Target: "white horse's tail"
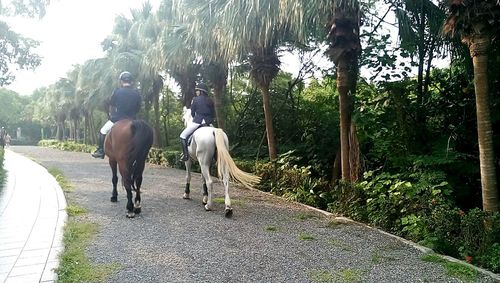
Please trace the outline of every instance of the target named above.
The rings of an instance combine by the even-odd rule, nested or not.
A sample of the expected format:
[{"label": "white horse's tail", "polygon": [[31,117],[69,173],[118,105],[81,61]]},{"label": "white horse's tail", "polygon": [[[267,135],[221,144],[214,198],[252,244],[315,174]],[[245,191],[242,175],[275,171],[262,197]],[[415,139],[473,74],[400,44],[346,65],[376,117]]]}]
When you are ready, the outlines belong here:
[{"label": "white horse's tail", "polygon": [[227,169],[232,180],[236,181],[248,188],[252,188],[252,187],[260,182],[260,177],[247,173],[241,170],[237,167],[229,153],[225,143],[223,130],[219,128],[214,129],[216,147],[217,149],[217,167],[219,178],[222,179],[224,173]]}]

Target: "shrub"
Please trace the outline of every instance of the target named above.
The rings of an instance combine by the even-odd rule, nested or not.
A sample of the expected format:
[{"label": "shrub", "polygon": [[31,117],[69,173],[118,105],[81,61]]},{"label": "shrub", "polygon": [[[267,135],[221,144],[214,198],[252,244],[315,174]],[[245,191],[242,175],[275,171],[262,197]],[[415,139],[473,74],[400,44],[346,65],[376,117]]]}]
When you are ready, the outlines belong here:
[{"label": "shrub", "polygon": [[257,163],[255,167],[255,171],[257,175],[261,176],[261,182],[259,187],[261,190],[271,192],[290,200],[295,201],[322,208],[326,208],[327,203],[323,197],[330,189],[327,181],[323,179],[316,179],[311,177],[311,166],[302,167],[293,163],[297,162],[297,158],[293,156],[293,150],[282,155],[273,162],[265,163]]}]

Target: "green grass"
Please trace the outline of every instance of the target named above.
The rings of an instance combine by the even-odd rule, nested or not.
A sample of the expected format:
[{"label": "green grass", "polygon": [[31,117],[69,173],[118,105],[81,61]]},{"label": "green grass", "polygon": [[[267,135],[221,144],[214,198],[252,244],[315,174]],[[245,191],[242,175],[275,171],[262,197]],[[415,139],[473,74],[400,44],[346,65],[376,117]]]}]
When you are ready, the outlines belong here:
[{"label": "green grass", "polygon": [[424,254],[421,258],[424,262],[430,262],[442,264],[445,269],[447,275],[461,280],[466,282],[470,282],[474,281],[477,277],[477,271],[469,266],[461,263],[453,262],[447,260],[434,253],[427,253],[429,254]]},{"label": "green grass", "polygon": [[269,225],[265,227],[266,232],[267,231],[271,231],[273,232],[278,231],[278,227],[273,225]]},{"label": "green grass", "polygon": [[60,256],[60,264],[56,271],[59,282],[106,282],[106,280],[113,271],[119,268],[118,264],[107,264],[96,265],[91,263],[85,253],[85,249],[92,238],[96,233],[98,229],[97,225],[93,223],[81,223],[74,220],[69,220],[65,226],[63,240],[65,249]]},{"label": "green grass", "polygon": [[86,209],[73,204],[68,204],[66,208],[66,211],[69,216],[77,216],[86,213],[87,211]]},{"label": "green grass", "polygon": [[311,235],[306,233],[305,233],[303,233],[299,235],[299,239],[305,241],[311,241],[316,239]]},{"label": "green grass", "polygon": [[72,185],[67,181],[62,173],[59,169],[55,168],[49,168],[48,171],[50,174],[54,176],[56,180],[59,184],[63,191],[67,193],[70,192],[72,192],[74,189]]},{"label": "green grass", "polygon": [[340,280],[337,281],[344,282],[362,282],[362,273],[360,270],[352,269],[344,269],[346,270],[339,271],[337,274]]},{"label": "green grass", "polygon": [[333,272],[326,270],[315,270],[308,272],[308,276],[312,282],[318,283],[323,282],[362,282],[362,271],[355,269],[345,269],[333,273]]},{"label": "green grass", "polygon": [[[72,202],[67,204],[66,211],[70,216],[64,228],[63,241],[64,249],[59,256],[59,266],[56,270],[58,277],[58,282],[67,282],[71,283],[84,282],[106,282],[112,272],[119,269],[119,265],[115,263],[107,264],[92,264],[86,255],[85,250],[92,239],[97,232],[99,227],[94,223],[76,221],[75,217],[87,213],[86,209]],[[59,169],[51,168],[48,171],[54,176],[65,193],[73,191],[73,186],[68,182]]]},{"label": "green grass", "polygon": [[340,221],[334,219],[334,220],[329,221],[327,227],[329,228],[336,229],[340,228],[345,225],[346,225],[346,224]]},{"label": "green grass", "polygon": [[312,282],[318,282],[316,283],[325,282],[334,282],[335,276],[330,271],[326,270],[313,270],[308,273],[308,275]]},{"label": "green grass", "polygon": [[345,251],[352,251],[353,249],[345,243],[339,240],[335,239],[330,239],[329,244],[335,247],[338,247]]},{"label": "green grass", "polygon": [[388,256],[384,255],[379,251],[374,251],[372,254],[372,262],[375,264],[379,264],[383,262],[393,261],[397,260],[395,258]]},{"label": "green grass", "polygon": [[[239,200],[231,199],[231,205],[234,206],[239,206],[239,207],[243,206],[243,202]],[[216,203],[224,204],[225,202],[225,198],[221,197],[219,198],[213,198],[213,202]]]},{"label": "green grass", "polygon": [[295,216],[296,219],[303,221],[311,219],[319,218],[317,216],[311,213],[300,213]]}]

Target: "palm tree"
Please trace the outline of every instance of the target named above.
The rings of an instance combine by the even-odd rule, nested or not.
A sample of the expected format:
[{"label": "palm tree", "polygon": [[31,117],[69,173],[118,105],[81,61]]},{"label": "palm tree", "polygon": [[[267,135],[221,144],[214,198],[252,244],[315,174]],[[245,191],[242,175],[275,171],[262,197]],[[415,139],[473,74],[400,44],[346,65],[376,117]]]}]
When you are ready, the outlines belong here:
[{"label": "palm tree", "polygon": [[179,2],[174,6],[176,14],[182,15],[182,20],[186,23],[181,27],[186,30],[182,34],[185,45],[195,52],[196,56],[202,58],[201,75],[213,89],[217,125],[220,129],[225,127],[225,118],[223,112],[223,99],[227,83],[228,75],[228,66],[230,62],[224,57],[222,49],[215,36],[214,30],[218,28],[218,18],[213,15],[212,3],[186,0]]},{"label": "palm tree", "polygon": [[490,212],[498,212],[499,206],[495,161],[490,113],[488,97],[489,93],[488,84],[488,53],[492,40],[500,33],[500,3],[496,0],[485,0],[481,1],[469,0],[450,0],[448,8],[448,16],[445,22],[443,30],[445,34],[453,36],[456,34],[460,35],[463,43],[467,45],[473,61],[474,71],[474,79],[476,103],[477,126],[480,160],[481,185],[482,189],[483,210]]},{"label": "palm tree", "polygon": [[208,6],[209,16],[209,22],[215,22],[212,33],[218,44],[221,58],[226,62],[233,60],[248,60],[251,66],[250,76],[261,91],[262,96],[269,157],[273,161],[277,156],[276,139],[274,133],[270,100],[269,88],[272,81],[279,72],[280,61],[276,51],[280,43],[284,42],[287,32],[280,17],[280,1],[263,1],[259,0],[239,1],[216,0],[210,2]]},{"label": "palm tree", "polygon": [[[155,65],[151,64],[150,59],[147,55],[155,42],[157,41],[161,31],[160,24],[152,11],[152,6],[149,2],[145,2],[141,9],[131,9],[132,19],[122,16],[118,16],[115,20],[115,26],[111,35],[103,42],[103,46],[112,62],[111,70],[113,74],[117,74],[124,70],[128,70],[134,74],[145,104],[145,109],[144,114],[147,121],[153,121],[155,132],[154,146],[158,146],[162,145],[160,131],[160,118],[159,95],[163,86],[163,79]],[[151,120],[149,116],[152,106],[154,116]]]},{"label": "palm tree", "polygon": [[337,88],[339,93],[340,119],[341,168],[343,180],[356,181],[360,176],[359,146],[357,140],[355,126],[352,120],[353,102],[359,69],[358,58],[361,51],[360,36],[359,32],[361,17],[359,0],[340,0],[336,1],[320,0],[282,0],[284,19],[295,36],[301,43],[306,45],[312,40],[323,40],[328,44],[327,55],[335,63],[337,74]]}]

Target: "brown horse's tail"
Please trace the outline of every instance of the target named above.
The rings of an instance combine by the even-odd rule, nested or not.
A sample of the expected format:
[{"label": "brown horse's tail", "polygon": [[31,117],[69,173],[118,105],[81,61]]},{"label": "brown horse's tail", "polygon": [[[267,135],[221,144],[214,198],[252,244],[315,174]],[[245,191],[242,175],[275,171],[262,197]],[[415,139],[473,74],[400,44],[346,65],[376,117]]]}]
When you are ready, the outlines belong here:
[{"label": "brown horse's tail", "polygon": [[132,180],[133,182],[137,176],[142,175],[144,168],[145,162],[147,158],[148,154],[153,142],[153,130],[145,121],[141,120],[133,120],[131,126],[132,137],[130,150],[129,152],[127,164],[128,171],[131,172]]}]

